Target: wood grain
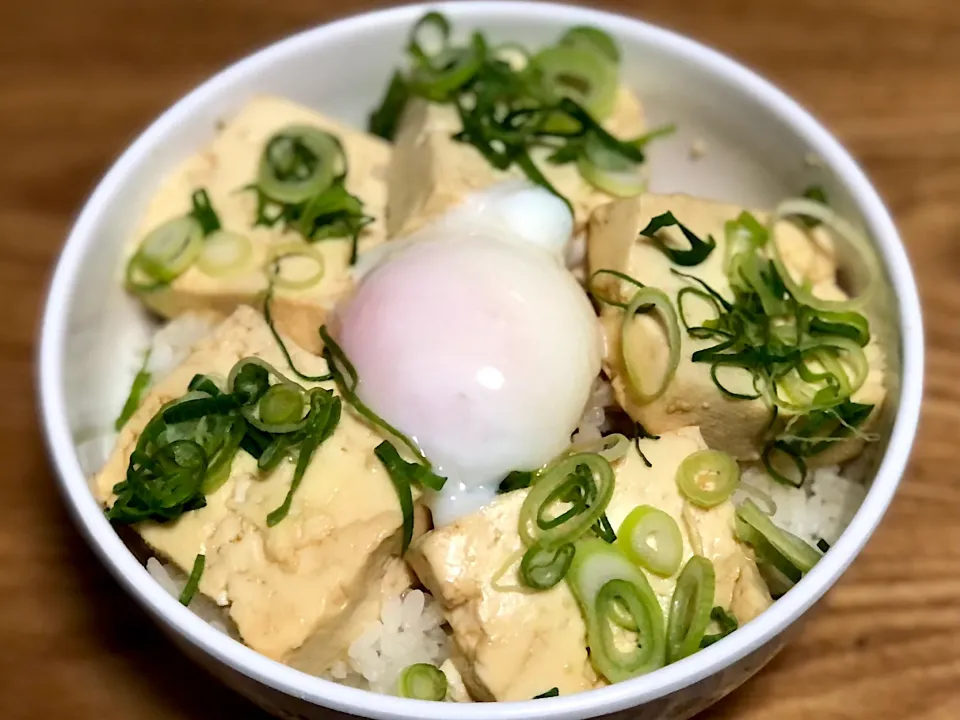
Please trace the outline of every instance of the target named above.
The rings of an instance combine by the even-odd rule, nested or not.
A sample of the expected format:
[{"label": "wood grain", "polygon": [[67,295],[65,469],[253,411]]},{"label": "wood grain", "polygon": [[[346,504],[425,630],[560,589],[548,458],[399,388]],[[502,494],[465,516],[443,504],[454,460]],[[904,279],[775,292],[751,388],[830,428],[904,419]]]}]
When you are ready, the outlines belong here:
[{"label": "wood grain", "polygon": [[[34,0],[0,2],[0,390],[7,405],[0,417],[0,450],[6,462],[0,481],[0,717],[16,719],[58,717],[106,720],[178,718],[263,718],[262,713],[238,699],[183,659],[99,567],[60,504],[35,420],[34,343],[44,288],[72,216],[97,179],[128,141],[168,104],[219,67],[284,34],[378,3],[342,0],[163,0]],[[919,440],[907,479],[881,529],[799,638],[761,675],[705,715],[712,719],[779,720],[878,718],[960,718],[960,390],[953,353],[960,351],[960,4],[953,0],[655,0],[625,1],[606,4],[697,37],[758,69],[812,109],[861,160],[891,206],[903,232],[920,281],[928,332],[927,391]]]}]

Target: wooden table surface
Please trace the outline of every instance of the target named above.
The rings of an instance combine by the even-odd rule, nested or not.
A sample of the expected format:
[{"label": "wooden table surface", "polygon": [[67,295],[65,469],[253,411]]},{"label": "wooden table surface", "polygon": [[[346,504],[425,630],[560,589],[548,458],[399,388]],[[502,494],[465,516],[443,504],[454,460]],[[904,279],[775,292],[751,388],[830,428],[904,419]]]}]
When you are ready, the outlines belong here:
[{"label": "wooden table surface", "polygon": [[[72,217],[99,176],[134,135],[176,98],[224,64],[285,34],[377,3],[341,0],[2,0],[0,11],[0,390],[9,404],[0,418],[0,563],[0,717],[129,720],[265,717],[184,660],[98,565],[63,510],[37,427],[34,381],[35,337],[46,283]],[[608,5],[699,38],[756,68],[814,111],[862,162],[896,215],[920,282],[928,337],[927,391],[919,439],[907,478],[882,527],[797,640],[763,673],[703,717],[754,720],[960,718],[960,362],[951,354],[960,348],[960,2],[953,0],[625,0]]]}]

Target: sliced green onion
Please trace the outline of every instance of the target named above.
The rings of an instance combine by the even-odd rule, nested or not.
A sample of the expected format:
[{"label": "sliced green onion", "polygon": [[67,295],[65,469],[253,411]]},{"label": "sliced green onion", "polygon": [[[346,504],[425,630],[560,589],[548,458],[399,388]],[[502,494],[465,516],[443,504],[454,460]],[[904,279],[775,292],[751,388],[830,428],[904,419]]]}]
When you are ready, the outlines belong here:
[{"label": "sliced green onion", "polygon": [[370,115],[368,121],[368,132],[393,142],[401,118],[411,96],[410,87],[401,72],[397,71],[393,75],[380,105]]},{"label": "sliced green onion", "polygon": [[709,623],[714,600],[716,580],[713,564],[705,557],[694,555],[687,562],[680,574],[671,601],[666,635],[667,663],[676,662],[695,653],[699,649]]},{"label": "sliced green onion", "polygon": [[587,442],[579,442],[572,445],[570,449],[572,452],[583,453],[594,453],[599,455],[609,462],[612,463],[623,458],[628,452],[630,444],[630,439],[619,433],[613,433],[602,437],[598,440]]},{"label": "sliced green onion", "polygon": [[547,548],[537,543],[527,549],[521,560],[520,567],[520,576],[525,585],[536,590],[545,590],[553,587],[559,583],[567,574],[575,553],[575,549],[573,543],[565,543],[553,548]]},{"label": "sliced green onion", "polygon": [[767,473],[777,482],[789,486],[798,488],[802,486],[807,473],[807,467],[805,462],[788,444],[781,441],[772,441],[766,445],[761,456],[762,463]]},{"label": "sliced green onion", "polygon": [[631,197],[644,192],[647,184],[646,164],[629,159],[600,143],[593,134],[589,134],[584,142],[583,151],[577,162],[578,171],[585,180],[598,189],[615,197]]},{"label": "sliced green onion", "polygon": [[284,383],[271,386],[260,399],[257,407],[259,423],[254,423],[259,429],[274,433],[294,432],[302,427],[305,421],[304,414],[305,406],[303,389],[294,383]]},{"label": "sliced green onion", "polygon": [[202,230],[198,222],[190,217],[179,217],[164,223],[149,233],[144,239],[133,260],[139,269],[153,280],[168,284],[188,269],[194,262],[202,250]]},{"label": "sliced green onion", "polygon": [[828,552],[830,548],[830,545],[824,538],[819,538],[816,544],[817,549],[822,553]]},{"label": "sliced green onion", "polygon": [[[677,315],[669,298],[662,290],[646,287],[637,291],[627,306],[621,328],[621,351],[628,379],[636,400],[642,404],[650,403],[664,394],[675,376],[680,359],[681,340]],[[639,348],[634,349],[629,329],[635,315],[647,306],[658,311],[662,319],[666,331],[669,353],[666,369],[657,386],[648,390],[644,385],[642,368],[638,366],[638,358],[645,356],[643,350]]]},{"label": "sliced green onion", "polygon": [[333,373],[329,372],[323,375],[315,376],[308,375],[304,373],[297,368],[289,351],[283,339],[278,332],[273,321],[271,310],[274,290],[272,282],[268,287],[267,291],[264,296],[263,313],[265,321],[287,364],[296,376],[303,380],[310,382],[325,382],[334,379]]},{"label": "sliced green onion", "polygon": [[405,554],[412,540],[415,520],[414,515],[414,506],[412,492],[412,477],[409,464],[401,458],[395,446],[385,439],[375,449],[374,453],[386,469],[397,494],[402,516],[402,526],[401,555]]},{"label": "sliced green onion", "polygon": [[443,672],[435,666],[427,663],[418,663],[409,666],[401,672],[398,682],[398,689],[401,696],[407,698],[430,701],[441,701],[445,699],[448,685],[447,679]]},{"label": "sliced green onion", "polygon": [[[825,205],[806,199],[786,200],[776,208],[768,223],[768,231],[774,240],[771,244],[774,263],[785,287],[797,301],[818,311],[839,312],[859,309],[867,302],[874,291],[879,277],[876,256],[865,236]],[[828,300],[816,297],[807,285],[798,283],[790,274],[784,262],[775,238],[776,227],[780,222],[792,217],[805,218],[818,220],[837,237],[843,239],[856,254],[856,268],[866,275],[859,296],[842,301]]]},{"label": "sliced green onion", "polygon": [[808,330],[811,334],[819,336],[824,335],[838,337],[845,337],[854,341],[863,348],[869,343],[870,337],[869,323],[866,317],[860,313],[851,311],[845,312],[838,312],[818,311],[809,318]]},{"label": "sliced green onion", "polygon": [[199,588],[199,584],[205,567],[205,554],[198,554],[196,557],[186,584],[183,589],[179,597],[179,602],[184,606],[189,606],[196,594]]},{"label": "sliced green onion", "polygon": [[280,130],[267,141],[260,160],[257,182],[258,189],[275,202],[295,204],[301,203],[325,190],[338,177],[346,173],[346,162],[342,147],[336,137],[315,127],[304,125],[291,125]]},{"label": "sliced green onion", "polygon": [[624,273],[610,269],[601,269],[592,273],[587,284],[588,292],[599,302],[626,310],[629,304],[615,299],[603,296],[600,292],[596,284],[596,277],[603,275],[608,275],[619,280],[626,282],[635,287],[641,289],[647,287],[634,278]]},{"label": "sliced green onion", "polygon": [[497,493],[507,493],[512,491],[529,487],[536,474],[534,471],[511,471],[504,480],[499,483]]},{"label": "sliced green onion", "polygon": [[615,64],[620,63],[620,53],[619,48],[611,36],[598,28],[587,26],[576,26],[571,28],[561,37],[559,44],[563,46],[582,47],[588,48],[600,53],[609,61]]},{"label": "sliced green onion", "polygon": [[556,686],[550,689],[533,697],[532,699],[542,699],[559,696],[559,690]]},{"label": "sliced green onion", "polygon": [[300,485],[314,453],[333,433],[339,423],[341,415],[341,400],[330,391],[316,388],[310,391],[310,404],[311,408],[304,431],[306,435],[300,444],[298,457],[290,487],[282,504],[266,516],[267,527],[273,527],[285,518],[291,509],[293,496]]},{"label": "sliced green onion", "polygon": [[[617,547],[594,538],[579,540],[568,576],[568,582],[580,606],[587,625],[587,636],[591,663],[609,682],[618,682],[650,672],[663,666],[665,661],[665,643],[663,614],[656,596],[643,572],[632,564]],[[625,611],[636,629],[637,641],[631,643],[627,650],[615,635],[615,629],[623,631],[623,623],[615,619]]]},{"label": "sliced green onion", "polygon": [[707,449],[697,451],[686,457],[679,466],[676,475],[676,480],[679,488],[687,500],[700,507],[707,509],[715,507],[729,498],[736,489],[740,478],[739,466],[731,456],[721,451]]},{"label": "sliced green onion", "polygon": [[[618,83],[617,66],[592,49],[568,46],[557,46],[543,49],[532,58],[531,63],[542,75],[543,84],[558,96],[570,98],[579,104],[598,122],[605,120],[613,111],[616,101]],[[552,114],[547,124],[548,128],[555,131],[576,129],[576,121],[559,114]]]},{"label": "sliced green onion", "polygon": [[205,239],[200,253],[196,261],[197,267],[204,273],[213,277],[229,277],[241,274],[249,268],[253,253],[253,245],[248,236],[230,231],[219,230],[212,233]]},{"label": "sliced green onion", "polygon": [[132,383],[131,388],[120,414],[116,420],[114,426],[115,430],[119,432],[141,405],[144,395],[149,388],[152,380],[152,374],[146,370],[150,355],[149,349],[145,355],[141,368],[137,373]]},{"label": "sliced green onion", "polygon": [[521,538],[528,547],[538,543],[547,548],[555,548],[562,544],[574,541],[585,533],[603,514],[612,496],[614,487],[614,474],[609,462],[597,454],[587,453],[578,453],[564,458],[543,472],[526,497],[520,511],[519,530]]},{"label": "sliced green onion", "polygon": [[[284,289],[301,290],[312,287],[320,282],[324,275],[325,266],[322,254],[313,247],[303,242],[295,241],[275,246],[269,251],[266,267],[268,278],[271,284]],[[304,258],[316,266],[313,272],[303,277],[286,277],[281,274],[281,263],[295,258]]]},{"label": "sliced green onion", "polygon": [[634,563],[647,570],[663,577],[668,577],[677,572],[682,561],[683,551],[683,539],[677,522],[665,512],[649,505],[639,505],[629,513],[621,524],[618,533],[617,543],[626,556]]},{"label": "sliced green onion", "polygon": [[811,570],[821,557],[818,551],[796,536],[776,526],[759,508],[752,500],[748,499],[737,509],[737,530],[741,540],[753,546],[759,558],[772,565],[794,583],[805,574]]},{"label": "sliced green onion", "polygon": [[[640,231],[640,235],[651,239],[658,248],[675,264],[683,266],[695,266],[700,264],[709,256],[716,246],[716,240],[708,234],[706,241],[702,240],[694,233],[676,219],[672,212],[666,212],[651,219],[647,226]],[[662,230],[670,227],[678,227],[690,244],[690,249],[679,249],[668,246],[657,234]]]},{"label": "sliced green onion", "polygon": [[[810,185],[802,192],[802,197],[826,206],[829,204],[827,195],[825,190],[822,186],[816,185]],[[821,223],[818,219],[814,218],[802,217],[801,222],[809,228],[813,228],[818,227]]]},{"label": "sliced green onion", "polygon": [[442,13],[435,11],[430,11],[417,21],[409,34],[407,49],[412,56],[419,61],[428,61],[439,54],[448,47],[451,29],[449,21]]},{"label": "sliced green onion", "polygon": [[715,606],[710,613],[710,619],[717,624],[719,628],[719,632],[713,634],[705,635],[700,643],[701,650],[712,645],[738,629],[739,623],[737,619],[733,614],[728,612],[722,606]]}]

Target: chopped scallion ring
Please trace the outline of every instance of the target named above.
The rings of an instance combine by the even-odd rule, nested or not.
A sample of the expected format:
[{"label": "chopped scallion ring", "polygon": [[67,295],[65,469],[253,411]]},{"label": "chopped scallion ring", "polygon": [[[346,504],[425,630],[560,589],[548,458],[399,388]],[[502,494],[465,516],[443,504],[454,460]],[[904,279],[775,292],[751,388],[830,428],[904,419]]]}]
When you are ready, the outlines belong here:
[{"label": "chopped scallion ring", "polygon": [[597,28],[589,26],[576,26],[569,29],[561,38],[559,42],[560,46],[586,47],[599,53],[609,61],[616,64],[620,63],[620,52],[617,44],[610,35]]},{"label": "chopped scallion ring", "polygon": [[[659,289],[647,287],[637,291],[627,306],[621,326],[621,352],[631,390],[637,401],[643,404],[650,403],[664,394],[675,376],[680,360],[681,340],[677,314],[668,296]],[[644,355],[643,349],[634,347],[634,337],[630,331],[638,312],[648,308],[658,311],[666,331],[669,354],[666,368],[658,385],[651,389],[645,388],[645,368],[640,367],[640,360]]]},{"label": "chopped scallion ring", "polygon": [[577,161],[578,170],[584,179],[599,190],[615,197],[631,197],[643,193],[647,184],[647,175],[645,163],[632,160],[600,143],[593,134],[587,134],[583,150]]},{"label": "chopped scallion ring", "polygon": [[[616,100],[618,81],[617,66],[592,48],[569,46],[554,46],[542,50],[531,58],[531,66],[541,73],[543,85],[559,97],[570,98],[582,106],[596,122],[602,122],[612,113]],[[557,132],[578,130],[577,121],[557,112],[550,117],[545,128]]]},{"label": "chopped scallion ring", "polygon": [[[578,541],[568,577],[569,584],[585,618],[591,663],[609,682],[618,682],[650,672],[663,666],[665,661],[664,617],[660,605],[644,573],[630,562],[617,547],[594,537]],[[627,647],[614,635],[635,628],[636,640]]]},{"label": "chopped scallion ring", "polygon": [[714,600],[716,580],[713,564],[705,557],[694,555],[687,562],[680,574],[671,600],[666,636],[667,662],[673,663],[693,654],[699,649],[709,623]]},{"label": "chopped scallion ring", "polygon": [[796,582],[814,567],[821,557],[819,552],[801,539],[778,527],[760,509],[752,500],[746,499],[736,512],[738,537],[743,541],[752,546],[760,559],[774,567],[792,582]]},{"label": "chopped scallion ring", "polygon": [[640,505],[633,509],[622,522],[618,532],[617,543],[627,557],[636,564],[649,571],[663,577],[668,577],[676,573],[680,566],[683,554],[683,539],[676,520],[663,511],[648,505]]},{"label": "chopped scallion ring", "polygon": [[202,249],[196,261],[197,268],[209,276],[221,278],[236,276],[243,273],[249,268],[253,253],[253,245],[248,236],[230,231],[218,230],[206,237],[202,245]]},{"label": "chopped scallion ring", "polygon": [[280,130],[267,141],[260,160],[257,182],[257,187],[262,193],[275,202],[293,204],[301,203],[325,190],[336,178],[346,174],[346,161],[342,147],[336,137],[315,127],[304,125],[291,125]]},{"label": "chopped scallion ring", "polygon": [[526,586],[536,590],[544,590],[554,587],[566,576],[575,553],[575,549],[573,543],[565,543],[553,548],[547,548],[538,543],[527,549],[522,557],[520,565],[520,576]]},{"label": "chopped scallion ring", "polygon": [[446,697],[448,682],[443,672],[435,666],[427,663],[416,663],[403,670],[398,681],[398,689],[401,696],[407,698],[430,701],[442,701]]},{"label": "chopped scallion ring", "polygon": [[[866,237],[829,207],[813,200],[797,198],[785,201],[776,208],[769,220],[768,231],[772,240],[772,258],[783,283],[794,298],[802,304],[819,311],[843,312],[862,308],[872,295],[879,277],[876,256]],[[775,235],[777,224],[790,218],[796,218],[817,220],[837,237],[844,241],[856,255],[856,261],[850,265],[865,275],[857,296],[846,300],[829,300],[817,297],[807,285],[798,282],[790,274],[783,260]]]},{"label": "chopped scallion ring", "polygon": [[591,453],[577,453],[563,458],[542,472],[526,497],[520,511],[519,528],[520,537],[529,548],[538,543],[547,549],[577,540],[603,515],[612,496],[614,487],[614,474],[609,462],[599,455]]},{"label": "chopped scallion ring", "polygon": [[[314,286],[320,282],[324,275],[325,265],[323,256],[316,248],[303,242],[295,241],[275,246],[269,251],[266,266],[268,278],[271,284],[284,289],[295,290],[303,290]],[[312,272],[299,276],[292,277],[281,273],[283,264],[295,265],[297,269],[303,270],[301,259],[315,266]]]},{"label": "chopped scallion ring", "polygon": [[202,230],[199,223],[193,218],[184,216],[166,222],[149,233],[144,239],[132,262],[136,264],[137,268],[153,280],[162,283],[168,283],[174,280],[192,265],[202,250]]},{"label": "chopped scallion ring", "polygon": [[726,453],[716,450],[707,449],[697,451],[686,457],[679,466],[676,475],[676,482],[681,492],[688,501],[704,509],[712,508],[729,499],[738,486],[740,475],[739,467],[734,459]]}]

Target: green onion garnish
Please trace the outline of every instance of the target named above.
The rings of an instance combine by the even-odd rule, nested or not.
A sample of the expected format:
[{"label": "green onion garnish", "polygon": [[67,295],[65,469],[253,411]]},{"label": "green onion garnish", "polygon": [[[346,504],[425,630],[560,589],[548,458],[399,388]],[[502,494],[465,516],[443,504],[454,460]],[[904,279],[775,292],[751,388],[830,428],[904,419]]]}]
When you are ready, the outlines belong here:
[{"label": "green onion garnish", "polygon": [[443,672],[435,666],[427,663],[418,663],[409,666],[403,670],[398,679],[398,691],[402,697],[420,700],[435,701],[441,701],[445,699],[448,685],[447,679]]},{"label": "green onion garnish", "polygon": [[715,571],[712,563],[705,557],[694,555],[687,562],[679,576],[671,601],[667,630],[667,661],[672,663],[691,655],[699,649],[709,622],[715,590]]},{"label": "green onion garnish", "polygon": [[551,697],[555,697],[559,696],[559,690],[556,686],[550,689],[533,697],[532,699],[542,699]]},{"label": "green onion garnish", "polygon": [[[638,402],[646,404],[651,402],[664,394],[675,376],[680,360],[681,339],[677,314],[669,298],[662,290],[646,287],[637,291],[627,306],[621,328],[621,351],[623,362],[632,393]],[[637,314],[649,312],[656,309],[661,318],[666,332],[669,351],[666,370],[656,386],[652,388],[645,387],[644,380],[645,369],[638,366],[639,359],[643,357],[643,353],[634,349],[635,340],[630,330]]]},{"label": "green onion garnish", "polygon": [[[676,219],[672,212],[666,212],[651,219],[647,226],[640,231],[640,235],[651,239],[658,248],[677,265],[686,266],[696,266],[703,262],[717,246],[714,238],[708,235],[706,241],[702,240],[694,233]],[[657,234],[662,230],[670,227],[678,227],[690,244],[690,249],[679,249],[668,246]]]},{"label": "green onion garnish", "polygon": [[319,376],[313,376],[307,375],[302,372],[296,367],[285,343],[277,331],[272,317],[271,310],[273,295],[273,287],[271,283],[264,296],[263,313],[266,323],[286,362],[296,376],[303,380],[310,382],[324,382],[332,380],[334,376],[332,372]]},{"label": "green onion garnish", "polygon": [[411,487],[416,478],[416,470],[422,466],[403,460],[393,444],[385,440],[375,448],[375,454],[387,471],[398,497],[402,516],[402,530],[401,555],[405,554],[412,540],[414,528],[414,506]]},{"label": "green onion garnish", "polygon": [[703,649],[717,642],[738,629],[739,624],[737,618],[720,606],[715,606],[710,613],[710,619],[719,627],[719,632],[705,635],[700,643],[700,648]]},{"label": "green onion garnish", "polygon": [[[638,169],[644,158],[641,148],[650,136],[629,140],[616,139],[598,124],[613,110],[617,92],[619,52],[611,36],[591,27],[572,28],[558,43],[533,54],[501,46],[490,48],[483,35],[474,32],[464,45],[452,44],[450,22],[438,12],[430,12],[413,26],[407,48],[413,69],[394,74],[379,107],[370,115],[369,130],[392,141],[407,102],[414,97],[454,106],[460,116],[461,129],[453,138],[476,148],[493,167],[503,171],[515,165],[534,183],[559,194],[532,159],[531,150],[548,149],[550,163],[578,163],[585,179],[605,191],[620,194],[642,190],[642,178]],[[523,62],[510,62],[518,53]]]},{"label": "green onion garnish", "polygon": [[144,395],[148,389],[152,380],[152,374],[146,370],[150,355],[149,349],[145,355],[141,368],[137,373],[132,383],[131,388],[120,414],[114,423],[115,430],[119,432],[141,405]]},{"label": "green onion garnish", "polygon": [[816,547],[824,554],[829,551],[831,546],[825,539],[821,538],[817,540]]},{"label": "green onion garnish", "polygon": [[343,397],[359,414],[385,434],[394,438],[410,452],[419,468],[414,475],[416,482],[431,490],[440,491],[447,479],[433,473],[431,464],[416,444],[396,428],[374,412],[357,396],[356,391],[359,380],[356,370],[342,349],[330,335],[325,326],[321,326],[319,332],[325,347],[324,355],[334,380]]},{"label": "green onion garnish", "polygon": [[681,492],[688,501],[704,509],[712,508],[729,499],[738,486],[740,478],[740,469],[733,457],[721,451],[706,449],[694,452],[682,460],[676,474],[676,482]]},{"label": "green onion garnish", "polygon": [[668,577],[676,573],[680,566],[683,554],[683,541],[678,524],[671,516],[661,510],[649,505],[640,505],[633,509],[620,525],[617,542],[619,547],[632,562],[649,571],[663,577]]},{"label": "green onion garnish", "polygon": [[[801,196],[825,206],[829,205],[828,197],[824,188],[819,185],[811,185],[804,190]],[[800,219],[802,223],[809,228],[814,228],[820,225],[821,221],[815,218],[804,217]]]},{"label": "green onion garnish", "polygon": [[796,536],[776,526],[751,499],[747,499],[737,510],[736,517],[737,534],[740,539],[753,547],[759,560],[772,566],[791,583],[796,583],[819,562],[821,555],[818,551]]},{"label": "green onion garnish", "polygon": [[205,554],[198,554],[195,559],[188,579],[179,597],[179,602],[185,606],[189,605],[199,589],[199,585],[205,566]]},{"label": "green onion garnish", "polygon": [[149,233],[144,239],[137,251],[128,262],[126,279],[128,288],[137,292],[148,292],[171,282],[178,277],[192,265],[202,250],[203,231],[199,223],[193,217],[185,216],[167,221]]},{"label": "green onion garnish", "polygon": [[518,531],[527,548],[536,544],[551,549],[576,540],[589,530],[602,516],[612,496],[614,487],[614,474],[609,462],[599,455],[591,453],[576,453],[562,458],[546,468],[537,478],[521,508]]},{"label": "green onion garnish", "polygon": [[356,261],[360,231],[374,219],[364,214],[362,201],[348,192],[344,184],[348,169],[347,159],[339,139],[331,134],[311,126],[293,125],[279,130],[267,142],[262,153],[256,182],[246,188],[257,192],[257,210],[254,225],[272,227],[281,222],[285,228],[296,230],[308,243],[333,238],[350,238],[352,243],[350,265]]},{"label": "green onion garnish", "polygon": [[[577,541],[574,557],[567,578],[586,621],[591,663],[609,682],[617,682],[650,672],[663,666],[665,661],[665,641],[663,612],[646,576],[625,557],[617,547],[594,537]],[[633,630],[635,640],[625,645],[615,634],[615,629]]]},{"label": "green onion garnish", "polygon": [[205,189],[201,188],[193,192],[191,197],[192,209],[188,216],[193,218],[200,226],[204,236],[208,236],[221,229],[221,222],[213,206]]},{"label": "green onion garnish", "polygon": [[[267,524],[273,526],[287,515],[294,493],[299,485],[314,452],[335,430],[340,416],[340,401],[331,391],[318,388],[305,391],[259,358],[244,358],[235,365],[229,376],[226,391],[221,390],[210,376],[199,375],[193,378],[185,395],[164,405],[145,426],[131,455],[125,479],[112,488],[118,498],[107,512],[108,519],[121,525],[150,520],[163,523],[206,505],[206,496],[213,493],[227,480],[234,457],[241,448],[259,459],[258,465],[261,470],[273,469],[288,452],[298,451],[298,459],[291,486],[283,505],[267,515]],[[292,398],[295,392],[302,416],[297,422],[265,423],[263,413],[266,408],[267,418],[292,420],[296,412]],[[270,385],[271,375],[279,384]],[[302,397],[309,398],[305,408]]]},{"label": "green onion garnish", "polygon": [[537,543],[527,549],[521,560],[519,574],[525,585],[536,590],[546,590],[556,585],[566,576],[575,553],[575,546],[571,543],[564,543],[551,549]]},{"label": "green onion garnish", "polygon": [[515,470],[510,472],[499,485],[497,492],[501,494],[529,487],[535,475],[535,471],[519,471]]}]

